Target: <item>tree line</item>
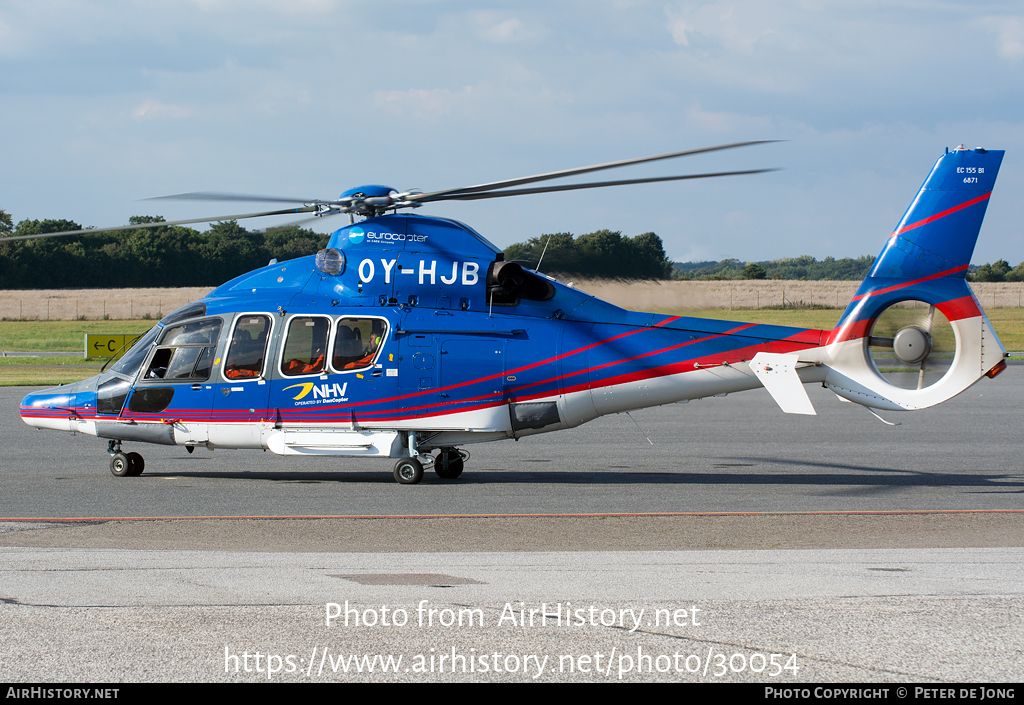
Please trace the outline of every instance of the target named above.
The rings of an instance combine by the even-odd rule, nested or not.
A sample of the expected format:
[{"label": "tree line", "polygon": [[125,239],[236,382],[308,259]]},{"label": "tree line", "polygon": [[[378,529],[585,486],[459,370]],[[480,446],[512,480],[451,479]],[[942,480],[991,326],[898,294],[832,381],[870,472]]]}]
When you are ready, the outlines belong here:
[{"label": "tree line", "polygon": [[866,277],[875,260],[875,256],[864,256],[856,258],[841,258],[827,257],[820,261],[813,257],[805,255],[798,257],[756,262],[742,262],[737,259],[684,263],[674,262],[675,278],[687,280],[773,279],[794,280],[861,280]]},{"label": "tree line", "polygon": [[668,279],[672,277],[673,265],[666,256],[661,238],[651,231],[633,237],[623,236],[621,232],[604,229],[574,237],[571,233],[545,234],[505,248],[504,253],[506,261],[517,261],[531,268],[551,272],[598,278],[650,279]]},{"label": "tree line", "polygon": [[[0,212],[0,289],[120,287],[161,287],[216,286],[244,273],[266,265],[273,257],[281,261],[315,253],[326,246],[330,236],[295,227],[274,228],[263,231],[248,231],[235,221],[219,222],[204,232],[181,226],[173,226],[7,242],[2,237],[58,232],[83,229],[78,223],[68,220],[23,220],[15,226]],[[160,216],[133,216],[129,224],[163,222]]]},{"label": "tree line", "polygon": [[[235,221],[218,222],[203,232],[182,225],[6,242],[5,237],[83,229],[78,223],[68,220],[24,220],[14,225],[12,217],[0,208],[0,289],[215,286],[265,265],[272,259],[283,261],[315,253],[326,246],[330,236],[294,226],[250,232]],[[858,280],[865,278],[875,260],[874,256],[819,260],[809,256],[746,263],[736,259],[696,262],[670,262],[660,237],[652,231],[631,237],[606,229],[576,236],[570,233],[545,234],[504,248],[504,259],[546,272],[593,278],[715,280],[755,279]],[[970,281],[1024,281],[1024,262],[1012,269],[1004,259],[970,268],[967,275]],[[163,222],[160,216],[133,216],[130,225]]]},{"label": "tree line", "polygon": [[[838,281],[859,281],[867,276],[876,258],[872,256],[839,259],[827,257],[820,261],[810,256],[804,256],[757,262],[742,262],[737,259],[727,259],[719,261],[685,262],[674,262],[673,278],[685,280],[745,280],[760,279]],[[994,263],[968,266],[967,277],[968,281],[987,282],[1024,282],[1024,262],[1013,268],[1004,260],[998,260]]]}]

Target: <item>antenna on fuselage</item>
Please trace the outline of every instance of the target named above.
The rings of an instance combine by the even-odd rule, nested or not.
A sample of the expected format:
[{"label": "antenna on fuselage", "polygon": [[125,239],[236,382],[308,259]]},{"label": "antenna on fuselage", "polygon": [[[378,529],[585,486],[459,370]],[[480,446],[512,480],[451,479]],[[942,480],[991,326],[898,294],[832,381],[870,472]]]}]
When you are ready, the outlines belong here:
[{"label": "antenna on fuselage", "polygon": [[544,247],[542,251],[542,254],[539,260],[535,271],[539,274],[541,265],[551,238],[553,235],[553,233],[549,234]]},{"label": "antenna on fuselage", "polygon": [[638,423],[631,415],[627,410],[626,414],[635,425],[642,435],[643,435],[650,445],[654,445],[651,440],[643,430]]}]

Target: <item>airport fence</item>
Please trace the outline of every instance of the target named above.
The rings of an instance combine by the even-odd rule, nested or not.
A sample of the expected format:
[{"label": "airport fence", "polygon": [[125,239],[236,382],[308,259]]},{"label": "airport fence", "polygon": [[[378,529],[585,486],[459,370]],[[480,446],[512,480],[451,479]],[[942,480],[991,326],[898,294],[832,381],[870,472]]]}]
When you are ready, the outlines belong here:
[{"label": "airport fence", "polygon": [[[736,280],[714,281],[651,281],[583,280],[564,276],[563,281],[621,307],[633,310],[658,311],[713,309],[807,308],[843,308],[855,294],[860,282],[849,281]],[[39,290],[18,290],[0,291],[0,320],[99,320],[158,319],[181,306],[205,296],[212,288]],[[985,308],[1021,308],[1024,303],[1024,283],[972,283],[972,289]]]}]

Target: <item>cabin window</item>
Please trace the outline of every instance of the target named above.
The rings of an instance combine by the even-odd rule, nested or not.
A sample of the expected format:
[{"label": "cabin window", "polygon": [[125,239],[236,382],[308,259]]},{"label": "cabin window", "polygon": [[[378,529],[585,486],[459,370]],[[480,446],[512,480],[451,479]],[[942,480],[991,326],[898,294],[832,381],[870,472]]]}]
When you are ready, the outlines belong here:
[{"label": "cabin window", "polygon": [[387,324],[385,320],[377,318],[343,318],[338,321],[337,331],[335,335],[332,356],[332,368],[338,371],[360,369],[371,365],[380,349],[387,331]]},{"label": "cabin window", "polygon": [[259,378],[262,374],[271,324],[270,317],[265,315],[245,315],[238,318],[226,356],[224,375],[226,379],[246,379]]},{"label": "cabin window", "polygon": [[167,328],[151,359],[144,379],[185,380],[205,380],[210,378],[214,356],[222,324],[220,318],[212,318],[178,325]]},{"label": "cabin window", "polygon": [[289,326],[281,364],[281,373],[286,376],[294,376],[307,374],[322,373],[326,365],[326,356],[330,319],[323,317],[299,316],[292,319]]}]

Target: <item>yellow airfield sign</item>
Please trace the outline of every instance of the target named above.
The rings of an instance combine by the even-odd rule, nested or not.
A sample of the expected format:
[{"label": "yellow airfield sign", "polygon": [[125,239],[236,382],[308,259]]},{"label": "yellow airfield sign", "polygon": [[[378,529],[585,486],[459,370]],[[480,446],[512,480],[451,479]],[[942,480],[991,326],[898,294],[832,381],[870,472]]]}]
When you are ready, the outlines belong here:
[{"label": "yellow airfield sign", "polygon": [[112,356],[119,357],[124,351],[123,349],[127,341],[134,339],[137,336],[131,335],[115,335],[91,334],[85,333],[85,357],[101,357],[108,358]]}]

